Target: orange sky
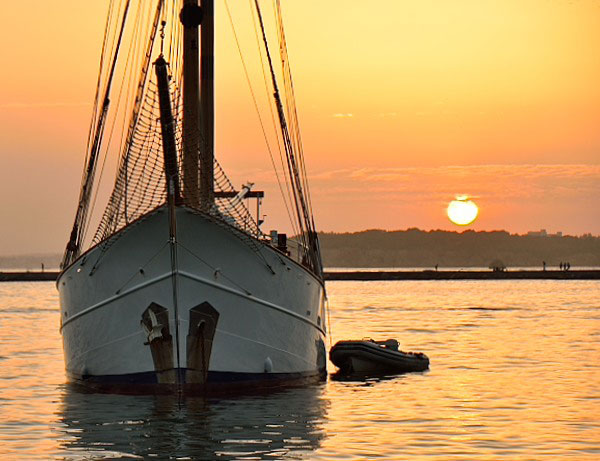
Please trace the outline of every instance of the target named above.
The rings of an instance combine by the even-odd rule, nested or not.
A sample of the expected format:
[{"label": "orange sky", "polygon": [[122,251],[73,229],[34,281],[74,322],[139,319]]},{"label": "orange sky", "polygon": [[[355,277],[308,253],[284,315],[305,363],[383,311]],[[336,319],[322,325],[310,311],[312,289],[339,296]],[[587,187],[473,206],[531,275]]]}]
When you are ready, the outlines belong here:
[{"label": "orange sky", "polygon": [[[402,229],[409,227],[455,229],[443,212],[455,194],[471,194],[481,207],[480,217],[471,227],[478,230],[504,229],[519,233],[541,228],[575,234],[600,232],[597,198],[600,194],[600,0],[468,0],[434,1],[283,0],[287,36],[309,174],[313,177],[312,188],[317,227],[328,232],[371,228]],[[2,7],[0,97],[0,254],[61,251],[67,239],[76,205],[107,1],[56,0],[52,2],[4,2]],[[218,25],[217,98],[217,154],[236,185],[250,179],[267,192],[267,228],[276,228],[284,214],[274,198],[276,191],[267,156],[222,1],[217,0]],[[254,37],[243,19],[248,1],[229,0],[246,58],[252,58]],[[259,70],[249,64],[252,76]]]}]

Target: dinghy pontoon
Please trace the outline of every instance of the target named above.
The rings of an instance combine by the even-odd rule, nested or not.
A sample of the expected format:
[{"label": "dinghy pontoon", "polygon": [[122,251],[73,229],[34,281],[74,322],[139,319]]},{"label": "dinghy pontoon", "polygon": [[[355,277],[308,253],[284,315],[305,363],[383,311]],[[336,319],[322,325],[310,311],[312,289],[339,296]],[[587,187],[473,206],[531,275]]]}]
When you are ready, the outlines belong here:
[{"label": "dinghy pontoon", "polygon": [[375,373],[379,374],[423,371],[429,368],[429,359],[425,354],[418,352],[407,352],[399,351],[399,342],[393,338],[385,341],[375,341],[371,339],[362,340],[349,340],[337,342],[330,351],[330,359],[342,373]]}]

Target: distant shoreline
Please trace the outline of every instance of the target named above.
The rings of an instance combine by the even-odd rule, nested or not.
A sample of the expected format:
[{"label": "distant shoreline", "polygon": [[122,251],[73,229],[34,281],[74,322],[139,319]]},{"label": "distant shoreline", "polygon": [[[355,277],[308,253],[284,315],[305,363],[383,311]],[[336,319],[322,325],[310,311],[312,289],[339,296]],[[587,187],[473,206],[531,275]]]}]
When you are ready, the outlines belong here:
[{"label": "distant shoreline", "polygon": [[[520,270],[496,272],[489,270],[485,271],[479,270],[412,270],[408,271],[398,270],[392,270],[362,271],[353,270],[347,271],[324,272],[325,281],[380,281],[457,280],[600,280],[600,270],[571,270],[567,271],[559,270]],[[0,272],[0,282],[22,282],[57,281],[59,271],[31,272]]]},{"label": "distant shoreline", "polygon": [[600,270],[571,270],[567,271],[559,270],[533,270],[495,271],[489,270],[485,271],[479,270],[439,270],[383,271],[351,271],[325,272],[325,281],[384,281],[403,280],[407,281],[430,280],[543,280],[600,280]]}]

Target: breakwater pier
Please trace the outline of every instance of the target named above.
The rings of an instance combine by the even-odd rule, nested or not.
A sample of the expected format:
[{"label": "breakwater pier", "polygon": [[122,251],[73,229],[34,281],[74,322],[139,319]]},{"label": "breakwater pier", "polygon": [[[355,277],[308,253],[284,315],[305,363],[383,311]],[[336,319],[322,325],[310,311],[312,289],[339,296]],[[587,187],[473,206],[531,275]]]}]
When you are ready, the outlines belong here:
[{"label": "breakwater pier", "polygon": [[[425,280],[543,280],[600,280],[600,270],[513,270],[498,271],[472,270],[391,270],[387,271],[383,270],[371,271],[351,270],[347,271],[326,271],[324,277],[326,281],[381,281],[404,280],[408,281]],[[58,271],[28,272],[0,272],[0,282],[22,282],[45,281],[55,281],[59,275]]]},{"label": "breakwater pier", "polygon": [[541,280],[545,279],[552,280],[600,280],[600,270],[526,270],[501,271],[483,270],[412,270],[408,271],[396,270],[385,271],[379,270],[377,271],[347,271],[325,272],[325,280],[338,281],[379,281],[404,280],[408,281],[427,280]]}]

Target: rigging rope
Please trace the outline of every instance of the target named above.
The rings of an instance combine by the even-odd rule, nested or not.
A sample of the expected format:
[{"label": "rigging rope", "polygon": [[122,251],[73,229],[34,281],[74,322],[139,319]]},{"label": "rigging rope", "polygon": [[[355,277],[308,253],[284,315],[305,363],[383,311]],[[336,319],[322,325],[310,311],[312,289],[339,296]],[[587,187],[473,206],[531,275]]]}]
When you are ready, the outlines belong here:
[{"label": "rigging rope", "polygon": [[306,196],[309,212],[312,216],[312,209],[303,152],[303,146],[301,140],[299,123],[297,114],[293,82],[287,50],[287,46],[283,24],[280,1],[274,0],[275,6],[275,15],[278,26],[277,30],[280,46],[279,46],[283,77],[286,97],[285,96],[288,124],[292,130],[292,139],[296,149],[298,161],[302,172],[301,177]]},{"label": "rigging rope", "polygon": [[[284,182],[287,194],[287,196],[282,192],[282,197],[286,206],[289,220],[295,235],[300,235],[301,232],[299,231],[295,221],[292,217],[288,207],[288,202],[290,207],[293,202],[290,182],[288,180],[287,169],[284,161],[281,143],[278,135],[277,134],[278,129],[272,104],[268,104],[271,121],[275,135],[281,166],[281,170],[284,177]],[[259,35],[255,14],[251,13],[257,48],[261,63],[261,69],[265,91],[268,100],[270,100],[272,96],[269,90],[269,85],[265,69],[265,64],[261,47]],[[250,10],[253,11],[253,0],[249,0]],[[277,167],[273,165],[276,172],[278,171]]]},{"label": "rigging rope", "polygon": [[[106,57],[106,48],[109,38],[110,27],[113,7],[114,0],[110,0],[105,28],[100,59],[98,76],[95,93],[94,102],[88,133],[86,148],[86,155],[84,164],[88,164],[88,159],[91,143],[93,136],[99,102],[99,97],[102,85],[102,70],[104,66],[104,61]],[[83,187],[83,182],[86,177],[82,175],[82,180],[81,187]]]},{"label": "rigging rope", "polygon": [[[150,66],[159,51],[169,57],[169,95],[173,112],[178,168],[183,173],[179,178],[181,190],[187,178],[198,172],[185,172],[181,154],[183,147],[183,103],[182,99],[183,77],[182,26],[177,15],[183,1],[173,0],[169,8],[164,0],[118,0],[111,0],[103,43],[95,103],[86,152],[86,162],[77,212],[70,241],[63,260],[63,268],[79,256],[93,217],[100,221],[89,244],[101,246],[93,270],[97,267],[106,252],[120,237],[122,228],[135,225],[146,215],[164,205],[166,201],[164,166],[157,84]],[[319,274],[320,264],[315,258],[319,251],[314,241],[314,225],[308,213],[310,206],[296,114],[286,54],[282,59],[288,124],[279,91],[258,4],[255,0],[273,85],[282,142],[276,137],[282,168],[280,176],[238,38],[228,3],[224,0],[248,84],[289,218],[300,242],[300,261]],[[260,257],[268,268],[273,271],[265,258],[260,240],[266,239],[243,200],[234,197],[238,193],[215,158],[214,163],[214,188],[216,197],[214,206],[188,206],[189,210],[202,215],[218,225],[226,228],[243,241]],[[114,184],[103,213],[97,219],[94,212],[109,152],[118,141],[118,154]],[[124,75],[115,102],[109,101],[117,66]],[[138,10],[132,23],[126,27],[131,5],[137,1]],[[164,32],[170,38],[157,43],[161,21],[165,21]],[[259,54],[266,89],[268,85],[263,56],[259,46]],[[128,51],[122,59],[124,36],[130,39]],[[148,1],[157,7],[154,12],[145,8]],[[252,13],[257,44],[259,40],[255,17]],[[203,141],[201,132],[193,133],[196,141]],[[273,107],[269,105],[273,125],[275,119]],[[292,203],[297,217],[292,219]],[[98,178],[96,172],[99,161],[101,165]],[[280,48],[285,41],[280,33]],[[286,156],[287,169],[283,160],[283,150]],[[111,106],[111,119],[108,113],[109,102]],[[282,181],[287,189],[287,200]]]},{"label": "rigging rope", "polygon": [[[306,250],[304,263],[311,267],[318,274],[322,274],[322,269],[315,229],[314,228],[314,222],[310,217],[303,187],[302,170],[299,170],[294,147],[292,141],[276,79],[274,68],[269,49],[266,34],[258,0],[254,0],[256,10],[262,34],[272,79],[272,83],[274,92],[274,97],[280,122],[282,136],[286,153],[288,164],[288,171],[292,185],[296,206],[296,211],[301,231],[300,238]],[[282,42],[279,47],[283,47]]]},{"label": "rigging rope", "polygon": [[[148,81],[147,77],[149,72],[150,60],[156,37],[158,26],[158,21],[163,8],[164,0],[159,0],[156,9],[149,40],[144,57],[140,78],[136,94],[135,105],[132,112],[131,119],[127,136],[128,141],[123,144],[123,137],[120,144],[125,146],[124,152],[121,163],[118,167],[117,171],[123,170],[123,163],[127,164],[128,158],[127,150],[130,145],[129,139],[135,129],[135,125],[139,108],[139,104],[143,101],[143,95]],[[127,170],[125,167],[125,177],[123,181],[122,187],[126,189],[128,184],[127,177]],[[127,200],[123,203],[124,209],[125,220],[127,224]],[[116,194],[113,192],[110,199],[109,204],[115,205],[114,203]],[[134,53],[131,46],[129,51],[127,63],[129,63],[129,56]],[[95,202],[100,188],[96,188],[96,195],[93,206],[95,206]],[[117,174],[117,179],[115,183],[115,190],[119,181],[119,174]],[[105,160],[108,155],[109,146],[107,146]],[[127,114],[127,110],[123,110],[123,118]],[[131,103],[127,102],[124,107],[128,108]],[[109,145],[112,138],[112,129],[109,139]],[[134,76],[131,71],[131,75],[130,84]],[[113,118],[113,128],[117,118]],[[119,93],[119,104],[121,100],[121,93]],[[122,201],[123,194],[118,198]],[[102,167],[101,175],[104,169]],[[124,85],[120,88],[123,90]],[[123,131],[122,136],[126,133]],[[125,189],[125,197],[127,191]]]},{"label": "rigging rope", "polygon": [[276,15],[278,26],[280,56],[286,91],[286,104],[288,112],[288,118],[291,122],[297,157],[301,170],[300,179],[305,191],[303,205],[306,204],[308,211],[307,227],[309,231],[308,239],[314,252],[314,260],[320,274],[323,270],[318,237],[314,223],[314,217],[312,208],[311,197],[304,158],[304,153],[300,133],[300,128],[297,113],[292,75],[290,67],[282,15],[280,0],[275,0],[276,6]]},{"label": "rigging rope", "polygon": [[117,61],[119,54],[118,52],[125,28],[130,4],[130,0],[127,0],[115,51],[113,57],[112,64],[110,69],[103,100],[101,113],[97,123],[97,127],[95,131],[93,143],[89,153],[87,167],[84,173],[84,179],[75,220],[68,245],[63,260],[63,266],[67,265],[79,254],[82,243],[83,226],[86,221],[86,216],[89,210],[88,206],[93,184],[94,175],[97,164],[97,156],[101,146],[104,129],[108,108],[110,102],[109,97]]},{"label": "rigging rope", "polygon": [[[88,214],[88,218],[84,226],[84,230],[81,242],[85,242],[100,190],[100,186],[104,173],[106,164],[111,148],[114,133],[119,120],[119,127],[125,126],[125,118],[131,105],[131,99],[132,95],[131,88],[137,73],[134,71],[139,68],[139,63],[140,53],[136,53],[136,49],[141,47],[144,29],[140,30],[143,19],[143,13],[146,9],[142,7],[143,2],[139,2],[137,10],[132,40],[131,40],[124,67],[124,73],[130,77],[127,80],[127,91],[125,91],[125,86],[124,82],[121,83],[118,96],[115,107],[125,107],[121,112],[121,120],[118,119],[117,114],[113,117],[111,129],[105,146],[101,169],[96,181],[97,185],[93,200],[89,206],[90,210]],[[121,140],[119,146],[123,145],[125,133],[122,129],[121,136]],[[162,8],[163,0],[159,0],[158,9]],[[123,94],[125,94],[125,104],[120,103],[123,99]],[[148,24],[145,28],[148,29]]]},{"label": "rigging rope", "polygon": [[[255,94],[249,75],[235,28],[231,12],[227,0],[224,1],[228,15],[233,34],[241,61],[244,72],[251,96],[253,100],[254,106],[259,122],[272,165],[273,166],[277,181],[284,203],[290,223],[296,233],[296,228],[294,220],[292,218],[289,206],[285,195],[283,189],[279,173],[275,163],[272,151],[261,115]],[[277,136],[278,145],[279,146],[279,138]],[[279,147],[280,154],[281,156],[281,148]]]}]

